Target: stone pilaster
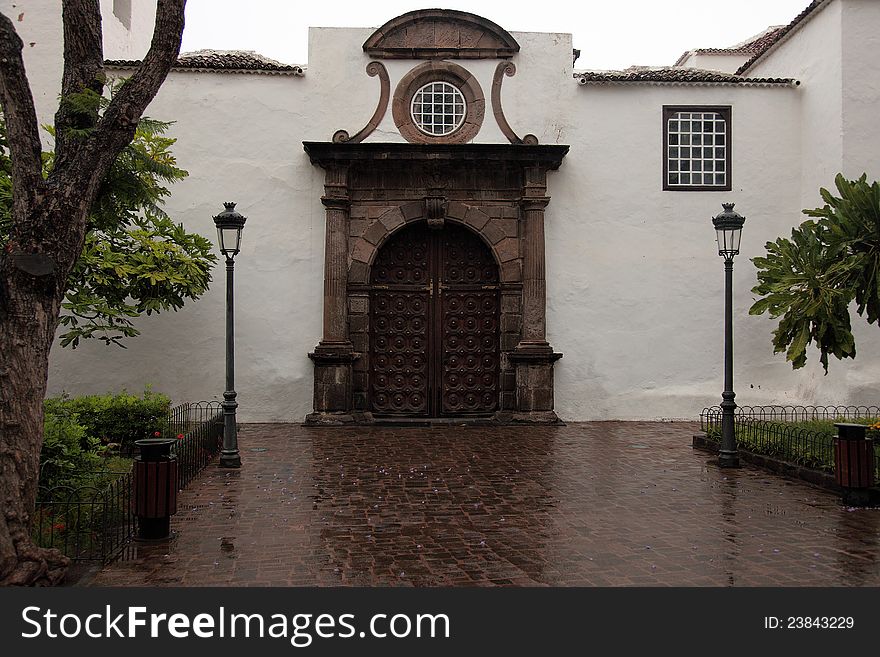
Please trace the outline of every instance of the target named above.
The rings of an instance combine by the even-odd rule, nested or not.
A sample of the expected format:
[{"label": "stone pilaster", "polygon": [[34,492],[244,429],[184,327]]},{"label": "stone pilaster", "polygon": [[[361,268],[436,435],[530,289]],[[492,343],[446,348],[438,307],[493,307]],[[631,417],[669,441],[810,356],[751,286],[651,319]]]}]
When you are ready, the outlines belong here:
[{"label": "stone pilaster", "polygon": [[337,423],[353,421],[352,413],[352,363],[357,357],[348,334],[347,286],[348,282],[348,243],[350,200],[348,190],[348,167],[336,164],[325,167],[325,193],[322,199],[326,211],[324,272],[323,337],[313,353],[308,355],[314,361],[315,373],[314,396],[314,412],[305,418],[307,423]]},{"label": "stone pilaster", "polygon": [[555,353],[546,339],[546,270],[544,220],[545,209],[550,200],[546,193],[546,168],[538,166],[524,168],[524,183],[521,207],[524,219],[523,244],[523,274],[522,337],[516,349],[507,356],[516,367],[515,411],[512,419],[533,422],[557,422],[558,418],[553,410],[553,364],[562,357],[562,353]]}]

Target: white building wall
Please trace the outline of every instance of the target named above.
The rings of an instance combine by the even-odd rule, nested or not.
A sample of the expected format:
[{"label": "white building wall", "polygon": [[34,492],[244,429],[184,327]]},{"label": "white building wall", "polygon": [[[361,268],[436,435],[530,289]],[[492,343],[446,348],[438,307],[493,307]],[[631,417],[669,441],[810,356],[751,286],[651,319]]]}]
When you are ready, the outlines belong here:
[{"label": "white building wall", "polygon": [[[174,185],[166,210],[189,229],[216,241],[212,216],[223,210],[223,201],[237,201],[237,209],[248,218],[235,268],[236,320],[236,386],[242,421],[300,421],[312,406],[312,363],[306,356],[320,340],[323,274],[324,214],[320,199],[323,192],[323,172],[311,166],[300,144],[306,138],[327,139],[322,123],[331,107],[341,108],[310,78],[249,74],[172,72],[146,113],[153,118],[176,121],[170,133],[179,140],[172,149],[180,164],[191,176]],[[88,341],[74,351],[57,347],[52,351],[49,392],[101,392],[125,387],[136,392],[147,383],[178,401],[220,398],[224,387],[225,325],[225,267],[221,259],[214,271],[211,289],[200,301],[188,303],[180,312],[142,318],[137,324],[143,335],[128,342],[126,350]]]},{"label": "white building wall", "polygon": [[[748,316],[756,274],[748,258],[759,254],[764,242],[786,232],[797,214],[799,181],[789,173],[799,160],[798,91],[788,88],[711,86],[699,87],[585,85],[576,90],[571,130],[567,136],[572,148],[560,171],[550,178],[551,203],[547,211],[548,291],[548,328],[551,344],[566,355],[556,366],[556,403],[559,414],[568,419],[694,417],[703,406],[719,402],[723,340],[723,264],[717,253],[710,218],[721,211],[721,202],[732,201],[747,219],[735,272],[738,387],[741,399],[756,402],[810,401],[798,386],[804,375],[793,375],[783,358],[773,357],[767,320]],[[662,106],[673,104],[732,105],[732,192],[662,192]]]},{"label": "white building wall", "polygon": [[[857,325],[860,353],[857,362],[832,362],[830,376],[823,377],[814,351],[807,368],[794,373],[782,355],[772,355],[772,320],[747,315],[756,273],[748,258],[763,254],[763,245],[801,222],[800,208],[814,205],[819,184],[829,184],[842,160],[840,105],[840,14],[831,3],[752,75],[794,76],[805,81],[800,88],[712,86],[578,85],[571,75],[571,43],[569,35],[516,33],[523,50],[514,59],[518,73],[502,82],[506,118],[518,134],[535,133],[541,142],[572,145],[560,170],[549,174],[550,205],[547,210],[548,339],[565,357],[556,365],[556,407],[565,420],[691,418],[721,398],[723,271],[709,219],[729,200],[748,218],[736,270],[736,386],[739,403],[875,403],[880,359]],[[368,60],[360,46],[373,30],[324,28],[311,30],[307,76],[172,72],[147,114],[174,122],[175,155],[191,177],[175,185],[167,210],[190,229],[214,239],[213,216],[231,199],[248,218],[242,252],[236,260],[236,380],[242,421],[300,421],[312,406],[312,365],[306,356],[320,340],[324,242],[323,171],[308,162],[301,141],[328,141],[336,130],[359,131],[371,117],[379,97],[379,82],[364,72]],[[85,393],[152,385],[178,401],[220,397],[223,386],[225,273],[221,262],[208,295],[178,312],[139,319],[142,336],[128,342],[127,351],[88,342],[75,351],[54,349],[49,392]],[[733,107],[733,190],[729,192],[662,192],[662,105],[667,104],[719,104]],[[492,114],[490,98],[495,62],[457,60],[477,76],[488,103],[478,142],[503,143]],[[370,141],[401,141],[389,112]],[[393,87],[415,62],[387,61]]]},{"label": "white building wall", "polygon": [[[839,171],[853,177],[867,171],[872,179],[879,179],[880,135],[876,128],[876,101],[878,97],[878,74],[876,50],[880,5],[872,0],[831,0],[747,73],[751,77],[790,76],[802,81],[799,89],[801,122],[800,193],[798,202],[789,212],[791,225],[796,226],[807,218],[798,210],[823,206],[819,191],[820,186],[834,190],[834,177]],[[877,383],[880,379],[880,343],[877,339],[877,329],[858,317],[853,306],[850,311],[857,350],[857,359],[841,361],[831,358],[827,377],[817,363],[818,351],[808,347],[808,373],[797,381],[796,393],[816,403],[839,402],[877,404]],[[788,236],[788,230],[780,230],[779,236]],[[765,319],[771,330],[777,324]],[[781,354],[774,359],[785,362]]]},{"label": "white building wall", "polygon": [[880,4],[874,0],[846,0],[842,3],[843,11],[842,19],[843,141],[843,173],[853,179],[867,172],[869,180],[880,180],[880,132],[877,128],[880,104],[880,69],[877,64],[880,47]]},{"label": "white building wall", "polygon": [[[313,28],[310,32],[310,56],[306,77],[218,73],[172,72],[146,113],[153,118],[176,121],[170,133],[179,139],[172,152],[191,176],[174,186],[167,212],[189,229],[214,239],[212,216],[222,210],[222,201],[238,201],[237,209],[249,218],[244,232],[242,253],[236,258],[236,383],[241,421],[300,421],[312,407],[313,365],[307,357],[321,338],[324,230],[323,171],[311,165],[302,148],[302,141],[328,141],[338,128],[356,133],[371,117],[379,98],[379,81],[364,72],[369,59],[360,48],[373,29]],[[219,398],[223,387],[225,272],[221,262],[215,270],[212,288],[200,301],[187,304],[182,311],[137,320],[143,335],[128,342],[125,350],[87,341],[76,350],[53,349],[48,392],[90,393],[123,388],[137,390],[147,383],[178,400]],[[516,75],[503,82],[503,98],[508,120],[521,135],[532,131],[543,141],[564,142],[562,115],[545,112],[542,105],[565,107],[578,86],[571,76],[571,35],[515,34],[515,38],[532,45],[528,54],[518,56]],[[492,116],[490,98],[495,62],[461,62],[477,77],[488,102],[483,127],[475,142],[506,143]],[[403,141],[391,118],[391,108],[372,141]],[[393,91],[398,80],[421,61],[386,62]],[[541,57],[542,48],[554,56]]]},{"label": "white building wall", "polygon": [[[352,135],[366,125],[378,104],[380,88],[378,78],[367,76],[365,69],[371,58],[362,51],[363,42],[374,32],[375,28],[311,28],[309,32],[309,62],[306,76],[315,89],[321,89],[322,114],[315,126],[315,132],[305,139],[328,141],[336,130],[345,129]],[[558,117],[560,113],[548,109],[563,107],[575,82],[572,78],[572,42],[570,34],[516,32],[512,34],[522,48],[512,60],[518,69],[513,77],[505,76],[502,83],[502,103],[507,120],[520,137],[530,133],[536,135],[541,143],[561,143],[562,126]],[[450,60],[467,69],[477,80],[483,92],[486,104],[484,122],[473,143],[509,143],[494,119],[491,101],[492,83],[496,67],[500,60]],[[388,109],[376,130],[365,142],[406,142],[395,125],[390,102]],[[398,83],[406,74],[426,60],[382,60],[389,74],[392,98]]]},{"label": "white building wall", "polygon": [[[11,19],[24,44],[23,55],[26,70],[34,99],[35,106],[40,124],[54,123],[54,115],[58,105],[63,69],[63,48],[61,14],[58,10],[59,2],[51,0],[36,0],[20,1],[0,0],[0,10]],[[43,143],[47,149],[52,142],[47,133],[42,132]]]},{"label": "white building wall", "polygon": [[143,58],[149,48],[155,22],[156,4],[155,0],[99,0],[103,19],[102,24],[105,59],[139,60]]},{"label": "white building wall", "polygon": [[802,158],[800,170],[801,186],[801,207],[814,207],[821,200],[818,193],[819,187],[833,185],[834,176],[842,170],[843,159],[842,40],[842,0],[834,0],[822,8],[786,40],[748,71],[748,77],[792,77],[800,81]]}]

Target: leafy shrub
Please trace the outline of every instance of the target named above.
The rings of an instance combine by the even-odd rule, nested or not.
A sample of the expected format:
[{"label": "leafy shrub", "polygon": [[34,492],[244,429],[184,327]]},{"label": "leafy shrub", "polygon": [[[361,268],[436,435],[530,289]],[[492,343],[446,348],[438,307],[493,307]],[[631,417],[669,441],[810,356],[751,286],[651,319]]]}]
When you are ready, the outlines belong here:
[{"label": "leafy shrub", "polygon": [[99,467],[102,460],[99,455],[100,444],[96,439],[89,435],[85,427],[80,424],[76,415],[62,408],[57,408],[44,412],[44,436],[40,459],[40,487],[51,488],[68,483],[80,473],[90,471]]},{"label": "leafy shrub", "polygon": [[124,391],[117,394],[95,395],[76,397],[63,396],[46,400],[45,407],[47,414],[62,411],[74,415],[89,437],[96,439],[99,445],[117,445],[129,449],[134,441],[151,436],[157,431],[164,432],[167,422],[167,414],[170,407],[170,399],[165,395],[147,389],[141,397]]}]

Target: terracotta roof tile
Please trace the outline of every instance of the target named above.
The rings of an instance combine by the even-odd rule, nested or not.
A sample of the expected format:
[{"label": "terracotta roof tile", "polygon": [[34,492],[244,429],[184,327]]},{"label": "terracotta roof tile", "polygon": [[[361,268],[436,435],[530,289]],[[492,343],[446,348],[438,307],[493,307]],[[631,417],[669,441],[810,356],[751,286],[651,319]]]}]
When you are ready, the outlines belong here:
[{"label": "terracotta roof tile", "polygon": [[750,56],[765,49],[776,37],[777,33],[784,29],[785,26],[773,26],[742,43],[726,48],[702,48],[685,51],[674,64],[674,66],[679,66],[691,55],[746,55]]},{"label": "terracotta roof tile", "polygon": [[[269,58],[252,51],[199,50],[194,52],[181,54],[172,70],[217,71],[235,72],[239,73],[250,72],[300,76],[304,75],[303,67],[288,65]],[[106,60],[105,65],[112,68],[131,68],[140,65],[140,60]]]},{"label": "terracotta roof tile", "polygon": [[678,84],[682,85],[697,84],[706,84],[756,86],[774,85],[795,86],[800,83],[791,78],[750,78],[728,73],[699,69],[675,67],[632,67],[622,71],[591,71],[574,74],[580,84],[629,83]]},{"label": "terracotta roof tile", "polygon": [[792,20],[792,22],[776,31],[766,39],[762,40],[761,46],[736,72],[737,75],[741,75],[748,71],[758,60],[777,44],[783,40],[793,31],[804,24],[808,19],[814,15],[817,9],[827,4],[828,0],[813,0],[805,9]]}]

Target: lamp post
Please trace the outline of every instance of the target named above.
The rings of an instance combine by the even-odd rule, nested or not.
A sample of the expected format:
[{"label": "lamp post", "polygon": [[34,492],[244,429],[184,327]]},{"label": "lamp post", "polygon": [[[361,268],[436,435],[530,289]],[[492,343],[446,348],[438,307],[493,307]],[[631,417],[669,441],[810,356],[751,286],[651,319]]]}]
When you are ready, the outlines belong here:
[{"label": "lamp post", "polygon": [[739,253],[741,233],[745,218],[733,210],[735,203],[722,203],[724,211],[712,219],[715,228],[719,255],[724,257],[725,275],[725,337],[724,360],[724,389],[722,393],[722,433],[718,464],[721,467],[739,467],[735,434],[734,413],[736,407],[733,385],[733,307],[732,294],[734,257]]},{"label": "lamp post", "polygon": [[238,448],[236,422],[237,397],[234,387],[234,258],[240,251],[241,233],[247,218],[235,211],[235,203],[224,202],[225,210],[213,218],[217,228],[219,247],[226,259],[227,284],[226,291],[226,388],[222,405],[224,416],[224,428],[223,443],[220,456],[220,467],[237,468],[241,466],[241,460]]}]

